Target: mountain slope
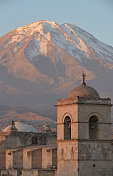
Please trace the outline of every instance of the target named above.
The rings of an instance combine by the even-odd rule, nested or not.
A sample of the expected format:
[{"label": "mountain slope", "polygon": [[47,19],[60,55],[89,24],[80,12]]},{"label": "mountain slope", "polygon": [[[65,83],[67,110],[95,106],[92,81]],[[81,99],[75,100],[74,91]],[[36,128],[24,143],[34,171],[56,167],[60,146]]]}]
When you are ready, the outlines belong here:
[{"label": "mountain slope", "polygon": [[60,25],[53,22],[42,20],[16,29],[12,31],[0,38],[0,99],[1,97],[0,103],[11,105],[15,104],[18,105],[23,105],[34,109],[39,111],[43,115],[48,115],[53,118],[53,112],[52,105],[55,104],[57,99],[67,96],[68,92],[74,87],[80,84],[81,77],[81,73],[85,71],[87,75],[87,82],[92,86],[96,88],[102,96],[106,96],[113,97],[113,93],[112,89],[113,85],[113,47],[105,44],[96,39],[95,37],[83,30],[77,26],[68,23]]}]

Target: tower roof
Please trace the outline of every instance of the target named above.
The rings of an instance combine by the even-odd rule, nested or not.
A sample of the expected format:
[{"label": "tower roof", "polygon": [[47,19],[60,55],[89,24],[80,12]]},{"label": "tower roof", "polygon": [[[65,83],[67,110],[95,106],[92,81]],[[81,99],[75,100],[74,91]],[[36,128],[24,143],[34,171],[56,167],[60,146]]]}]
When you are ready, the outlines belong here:
[{"label": "tower roof", "polygon": [[93,88],[89,86],[88,86],[85,84],[81,84],[81,85],[71,90],[69,94],[68,93],[68,98],[74,98],[78,96],[84,98],[92,98],[90,99],[95,98],[100,98],[100,96],[98,92]]},{"label": "tower roof", "polygon": [[82,74],[83,81],[81,85],[71,90],[69,94],[68,93],[68,98],[74,98],[78,96],[83,98],[87,98],[89,99],[92,98],[90,99],[100,98],[100,96],[98,92],[93,88],[89,86],[86,85],[85,80],[86,75],[87,74],[83,73]]}]

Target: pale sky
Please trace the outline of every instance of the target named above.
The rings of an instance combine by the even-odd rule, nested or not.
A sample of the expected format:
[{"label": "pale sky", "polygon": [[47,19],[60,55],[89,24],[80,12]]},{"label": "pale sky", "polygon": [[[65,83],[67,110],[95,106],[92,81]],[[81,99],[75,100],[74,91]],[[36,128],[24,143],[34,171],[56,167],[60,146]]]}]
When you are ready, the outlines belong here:
[{"label": "pale sky", "polygon": [[21,26],[23,26],[29,23],[44,19],[44,20],[53,21],[59,24],[68,23],[72,23],[79,26],[80,27],[93,35],[98,39],[103,42],[112,46],[113,46],[113,0],[0,0],[0,36],[2,36],[12,30]]}]

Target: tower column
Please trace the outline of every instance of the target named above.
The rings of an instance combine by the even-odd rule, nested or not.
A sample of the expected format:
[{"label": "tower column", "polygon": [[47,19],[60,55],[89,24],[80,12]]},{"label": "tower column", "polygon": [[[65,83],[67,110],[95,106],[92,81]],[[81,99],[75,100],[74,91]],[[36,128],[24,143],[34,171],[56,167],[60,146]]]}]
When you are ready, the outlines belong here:
[{"label": "tower column", "polygon": [[67,98],[58,100],[56,107],[57,107],[57,165],[57,176],[112,176],[113,167],[112,162],[112,146],[111,133],[112,135],[111,126],[111,99],[107,98],[101,98],[97,91],[91,87],[86,85],[85,80],[85,76],[83,73],[83,82],[79,87],[72,89]]}]

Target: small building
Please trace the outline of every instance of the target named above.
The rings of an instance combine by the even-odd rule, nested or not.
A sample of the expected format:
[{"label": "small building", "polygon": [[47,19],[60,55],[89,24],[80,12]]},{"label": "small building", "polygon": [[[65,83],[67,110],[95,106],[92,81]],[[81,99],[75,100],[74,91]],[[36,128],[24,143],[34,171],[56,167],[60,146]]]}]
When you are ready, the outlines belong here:
[{"label": "small building", "polygon": [[[12,121],[10,126],[6,127],[2,132],[0,132],[0,166],[0,170],[5,169],[6,169],[6,162],[7,164],[6,157],[6,151],[11,149],[12,151],[14,150],[15,157],[17,153],[22,153],[21,151],[22,149],[20,148],[23,148],[27,146],[31,146],[38,145],[36,146],[45,145],[52,145],[56,144],[56,134],[52,133],[49,131],[42,133],[38,132],[35,128],[30,125],[24,124],[26,123],[18,122],[14,122]],[[22,161],[17,161],[20,162]]]}]

